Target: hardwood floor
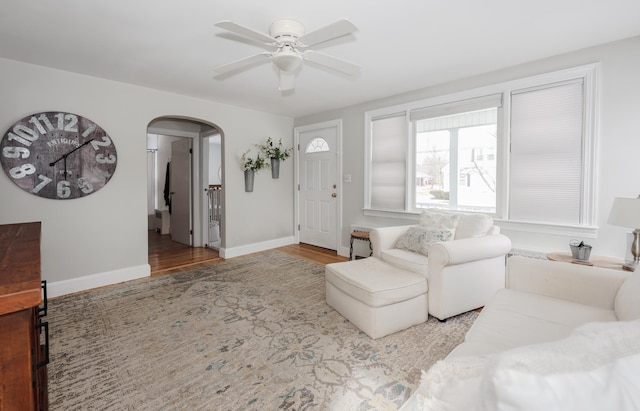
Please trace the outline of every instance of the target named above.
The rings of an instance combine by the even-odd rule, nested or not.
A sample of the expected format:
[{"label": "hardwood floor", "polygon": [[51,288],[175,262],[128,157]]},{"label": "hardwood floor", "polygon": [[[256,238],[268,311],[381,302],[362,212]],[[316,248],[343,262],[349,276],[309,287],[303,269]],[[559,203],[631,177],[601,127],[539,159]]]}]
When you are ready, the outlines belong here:
[{"label": "hardwood floor", "polygon": [[148,231],[148,253],[149,263],[151,267],[151,276],[166,274],[185,270],[222,261],[217,251],[206,247],[193,247],[172,241],[170,235],[165,235],[152,231]]},{"label": "hardwood floor", "polygon": [[306,244],[294,244],[278,248],[276,249],[278,250],[291,255],[297,256],[315,263],[322,264],[327,264],[337,262],[349,261],[348,257],[339,256],[336,251],[310,245]]},{"label": "hardwood floor", "polygon": [[[224,261],[215,250],[203,247],[192,247],[172,241],[169,235],[162,235],[153,231],[149,231],[148,238],[149,245],[148,249],[149,263],[151,267],[151,276],[163,275]],[[278,250],[319,264],[347,261],[347,257],[338,256],[336,251],[305,244],[295,244],[277,248]]]}]

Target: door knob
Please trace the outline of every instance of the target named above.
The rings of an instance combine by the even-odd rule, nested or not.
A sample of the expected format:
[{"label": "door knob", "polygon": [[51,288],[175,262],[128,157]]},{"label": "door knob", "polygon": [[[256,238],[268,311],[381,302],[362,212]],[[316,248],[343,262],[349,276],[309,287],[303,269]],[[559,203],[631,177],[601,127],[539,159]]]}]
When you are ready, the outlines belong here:
[{"label": "door knob", "polygon": [[337,195],[336,193],[332,193],[332,195],[330,195],[334,198],[338,196]]}]

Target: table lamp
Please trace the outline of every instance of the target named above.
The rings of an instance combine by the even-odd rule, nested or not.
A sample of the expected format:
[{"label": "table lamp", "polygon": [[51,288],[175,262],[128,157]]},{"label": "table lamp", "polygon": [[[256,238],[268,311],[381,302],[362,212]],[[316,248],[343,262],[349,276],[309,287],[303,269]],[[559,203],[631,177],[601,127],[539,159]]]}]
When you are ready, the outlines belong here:
[{"label": "table lamp", "polygon": [[640,196],[637,198],[623,198],[619,197],[615,198],[609,217],[608,222],[610,224],[634,229],[633,234],[633,241],[631,247],[631,253],[634,259],[632,262],[625,262],[623,269],[630,271],[635,271],[636,267],[640,261]]}]

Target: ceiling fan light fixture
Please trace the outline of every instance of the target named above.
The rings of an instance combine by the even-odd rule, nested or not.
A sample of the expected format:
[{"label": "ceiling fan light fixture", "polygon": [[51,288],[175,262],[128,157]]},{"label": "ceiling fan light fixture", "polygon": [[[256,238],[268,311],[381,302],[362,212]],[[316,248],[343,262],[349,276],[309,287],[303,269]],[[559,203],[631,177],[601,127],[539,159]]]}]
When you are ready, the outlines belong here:
[{"label": "ceiling fan light fixture", "polygon": [[261,53],[234,61],[215,68],[216,72],[221,74],[240,71],[261,62],[270,60],[278,69],[280,80],[279,87],[281,91],[293,90],[296,76],[301,69],[305,61],[353,76],[357,75],[359,71],[358,66],[331,56],[310,49],[312,46],[345,36],[350,35],[358,29],[349,21],[344,18],[306,34],[304,24],[297,21],[288,19],[274,20],[269,29],[269,35],[245,26],[226,20],[218,22],[216,26],[235,34],[277,49],[273,51]]},{"label": "ceiling fan light fixture", "polygon": [[284,50],[273,56],[273,60],[274,64],[281,70],[287,72],[293,72],[299,68],[302,62],[302,58],[300,54],[294,51],[288,51]]}]

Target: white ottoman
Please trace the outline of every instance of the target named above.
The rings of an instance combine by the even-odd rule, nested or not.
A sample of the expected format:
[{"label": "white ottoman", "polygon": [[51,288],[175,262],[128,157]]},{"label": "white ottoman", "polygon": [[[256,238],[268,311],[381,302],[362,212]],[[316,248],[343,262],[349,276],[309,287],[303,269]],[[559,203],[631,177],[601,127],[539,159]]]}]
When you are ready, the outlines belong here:
[{"label": "white ottoman", "polygon": [[328,264],[325,268],[326,290],[326,301],[335,310],[372,338],[376,339],[426,321],[428,317],[428,283],[423,275],[400,269],[373,257],[363,259],[345,262]]}]

